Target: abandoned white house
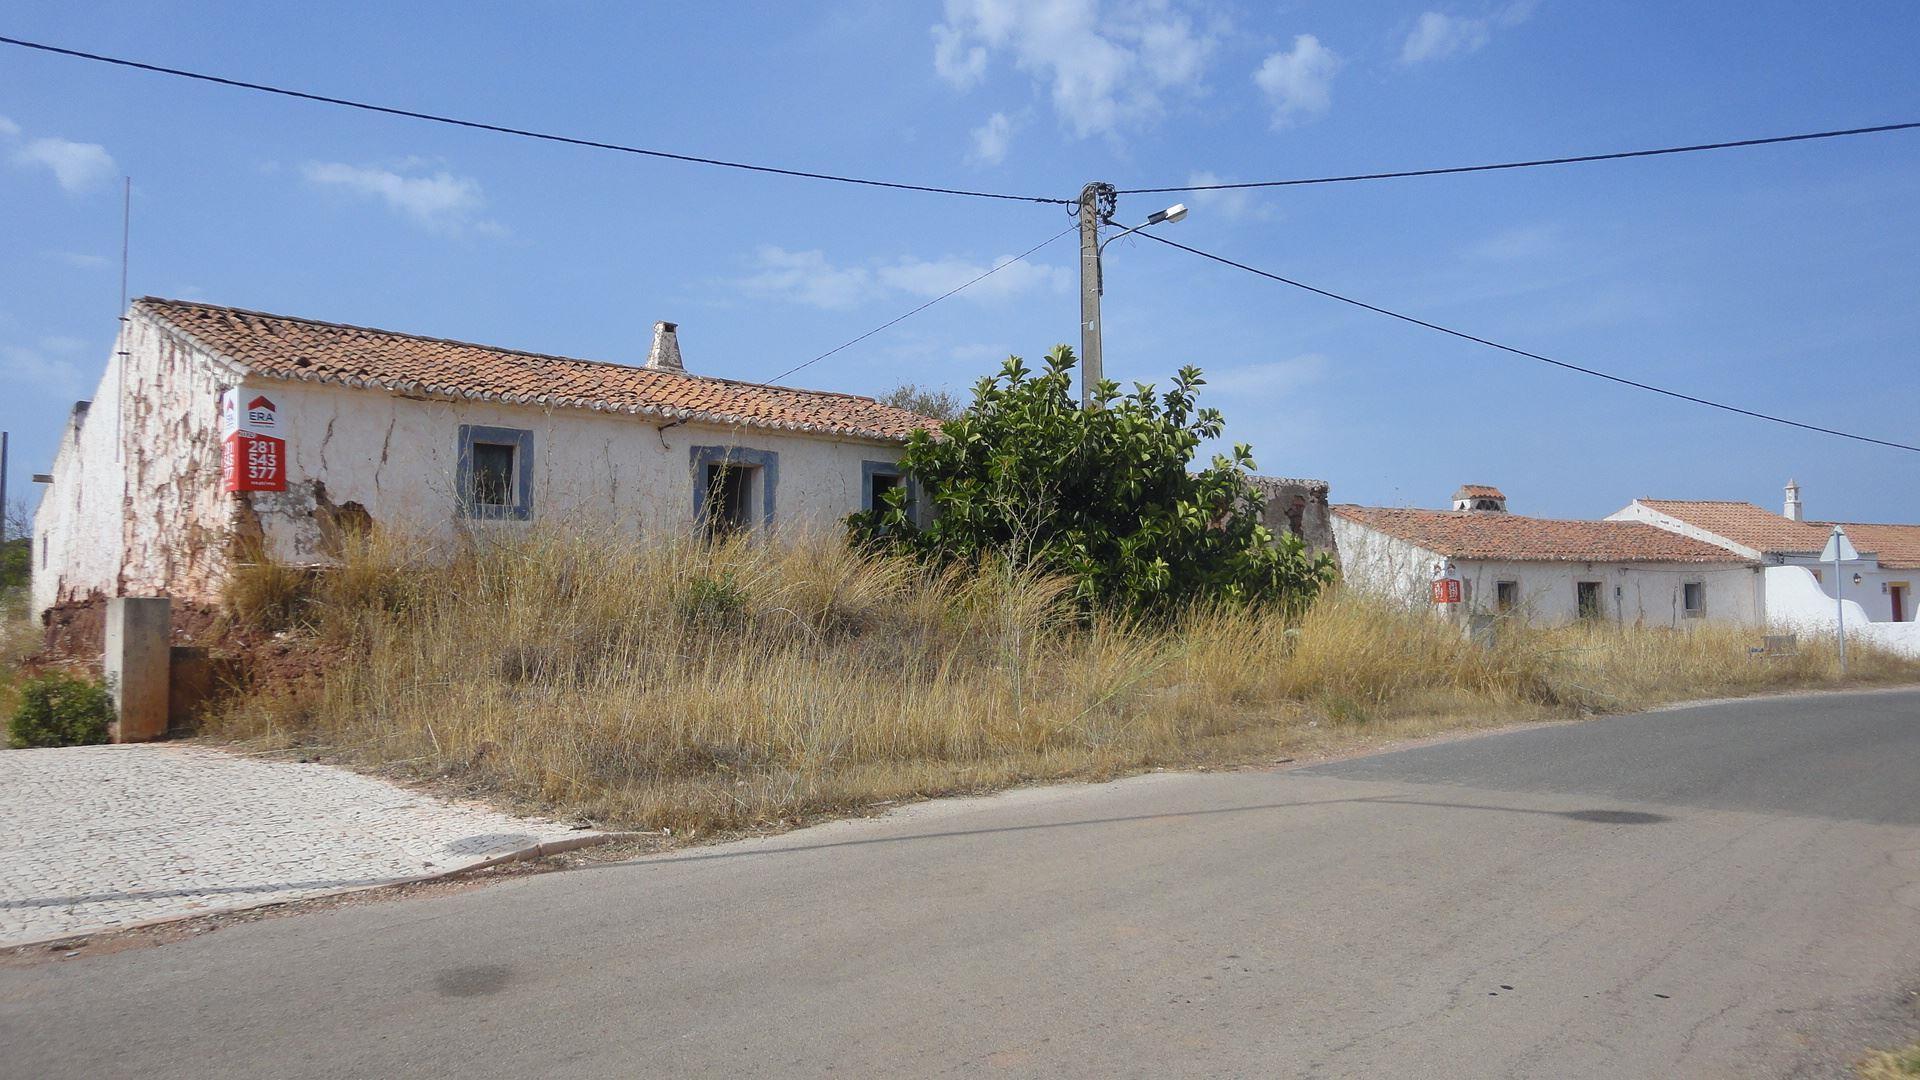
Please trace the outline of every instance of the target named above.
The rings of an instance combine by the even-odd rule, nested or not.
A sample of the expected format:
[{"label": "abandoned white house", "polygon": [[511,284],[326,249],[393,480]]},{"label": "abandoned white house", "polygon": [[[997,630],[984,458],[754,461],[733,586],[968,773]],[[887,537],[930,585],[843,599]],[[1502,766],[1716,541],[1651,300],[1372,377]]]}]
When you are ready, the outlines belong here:
[{"label": "abandoned white house", "polygon": [[1640,626],[1682,627],[1706,618],[1749,626],[1765,623],[1760,568],[1756,561],[1707,542],[1638,522],[1541,519],[1507,513],[1505,497],[1495,488],[1471,484],[1455,494],[1452,510],[1335,505],[1333,526],[1343,578],[1351,586],[1414,603],[1430,603],[1460,617],[1510,616],[1548,625],[1586,618]]},{"label": "abandoned white house", "polygon": [[[1920,580],[1920,525],[1819,521],[1806,520],[1800,485],[1789,480],[1782,514],[1743,501],[1638,499],[1611,516],[1610,520],[1644,523],[1708,543],[1763,564],[1764,609],[1770,624],[1807,632],[1831,631],[1836,621],[1836,601],[1858,636],[1909,655],[1920,655],[1920,622],[1916,622],[1914,584]],[[1859,557],[1841,563],[1838,574],[1820,556],[1836,523],[1843,527]]]},{"label": "abandoned white house", "polygon": [[581,515],[640,530],[833,528],[902,478],[896,463],[907,435],[932,421],[868,398],[703,377],[684,371],[674,323],[657,323],[645,367],[567,358],[191,302],[145,298],[131,305],[96,398],[75,406],[33,527],[35,610],[126,595],[161,595],[202,603],[216,599],[238,538],[251,540],[270,558],[293,564],[325,563],[348,523],[392,522],[444,536],[475,522],[514,522]]}]

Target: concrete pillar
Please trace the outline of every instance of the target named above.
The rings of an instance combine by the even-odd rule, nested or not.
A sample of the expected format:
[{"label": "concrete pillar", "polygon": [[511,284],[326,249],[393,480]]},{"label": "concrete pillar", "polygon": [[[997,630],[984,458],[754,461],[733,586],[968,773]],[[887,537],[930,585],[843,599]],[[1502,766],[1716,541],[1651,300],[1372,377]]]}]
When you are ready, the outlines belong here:
[{"label": "concrete pillar", "polygon": [[137,742],[164,738],[168,730],[170,653],[170,599],[165,597],[121,597],[108,600],[104,641],[103,669],[116,705],[115,742]]}]

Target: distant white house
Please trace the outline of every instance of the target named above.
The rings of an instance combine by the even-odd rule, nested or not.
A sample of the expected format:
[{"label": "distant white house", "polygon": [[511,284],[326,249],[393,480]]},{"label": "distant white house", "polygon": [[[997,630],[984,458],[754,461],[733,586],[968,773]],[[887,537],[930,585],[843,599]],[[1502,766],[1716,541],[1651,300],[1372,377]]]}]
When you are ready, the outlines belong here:
[{"label": "distant white house", "polygon": [[1837,619],[1836,600],[1850,625],[1860,636],[1906,654],[1920,656],[1920,621],[1916,621],[1914,584],[1920,583],[1920,525],[1840,522],[1859,557],[1840,564],[1837,576],[1833,564],[1819,558],[1837,522],[1807,520],[1799,484],[1788,481],[1782,514],[1743,501],[1638,499],[1611,516],[1609,520],[1642,523],[1720,547],[1764,565],[1765,613],[1770,624],[1805,632],[1832,632]]},{"label": "distant white house", "polygon": [[1421,605],[1445,599],[1435,580],[1457,579],[1458,601],[1435,605],[1458,617],[1508,616],[1548,625],[1591,619],[1636,626],[1684,627],[1705,619],[1756,627],[1765,623],[1761,569],[1756,560],[1710,543],[1639,522],[1562,520],[1527,517],[1507,512],[1505,495],[1491,486],[1469,485],[1456,492],[1450,510],[1336,505],[1331,518],[1345,585]]},{"label": "distant white house", "polygon": [[656,323],[646,366],[589,361],[191,302],[145,298],[131,305],[98,393],[73,409],[34,524],[33,580],[36,609],[130,595],[164,595],[198,603],[215,600],[240,540],[287,564],[326,563],[347,526],[392,522],[446,535],[481,522],[510,530],[519,523],[582,514],[641,532],[683,532],[695,529],[838,528],[842,519],[903,480],[896,463],[907,435],[931,421],[869,398],[703,377],[684,371],[674,323]]}]

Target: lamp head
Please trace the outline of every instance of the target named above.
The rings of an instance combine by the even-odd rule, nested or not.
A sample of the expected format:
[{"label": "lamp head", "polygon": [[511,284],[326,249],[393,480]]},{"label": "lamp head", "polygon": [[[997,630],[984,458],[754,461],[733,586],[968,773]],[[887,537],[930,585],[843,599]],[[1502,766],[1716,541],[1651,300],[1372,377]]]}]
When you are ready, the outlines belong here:
[{"label": "lamp head", "polygon": [[1183,204],[1176,204],[1168,208],[1150,215],[1146,223],[1149,226],[1159,224],[1163,222],[1178,222],[1184,219],[1188,212],[1188,208]]}]

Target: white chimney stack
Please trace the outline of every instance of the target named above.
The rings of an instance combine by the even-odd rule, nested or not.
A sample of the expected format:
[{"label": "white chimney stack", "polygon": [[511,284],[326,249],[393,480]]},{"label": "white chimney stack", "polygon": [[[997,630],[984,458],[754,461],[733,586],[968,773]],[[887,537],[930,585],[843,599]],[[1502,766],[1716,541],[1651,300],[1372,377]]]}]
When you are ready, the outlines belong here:
[{"label": "white chimney stack", "polygon": [[683,372],[684,367],[677,338],[677,323],[657,320],[653,328],[653,338],[648,358],[645,366],[650,369]]},{"label": "white chimney stack", "polygon": [[1804,509],[1800,494],[1800,488],[1796,481],[1790,478],[1785,488],[1785,503],[1784,516],[1791,520],[1798,522],[1804,520]]}]

